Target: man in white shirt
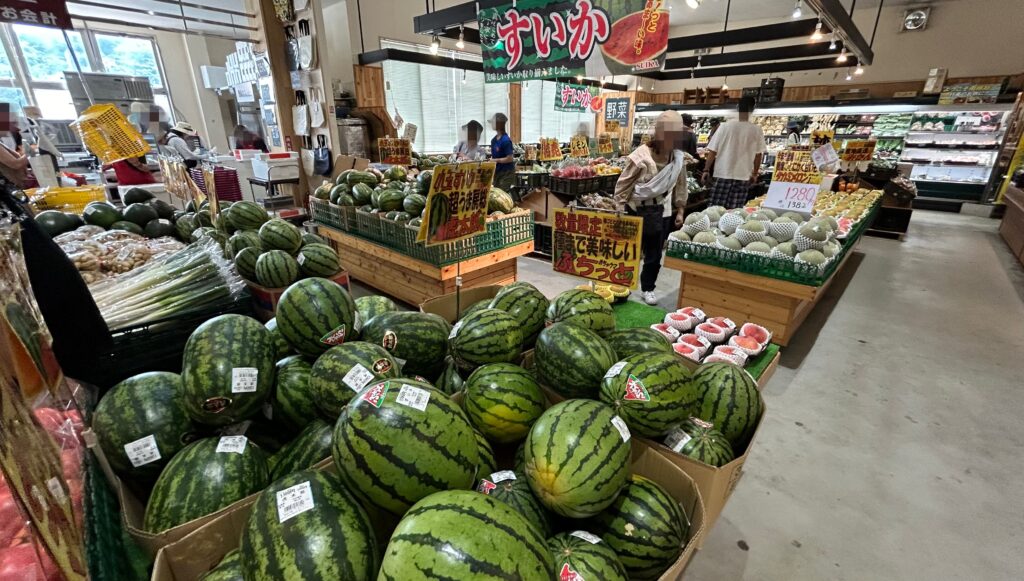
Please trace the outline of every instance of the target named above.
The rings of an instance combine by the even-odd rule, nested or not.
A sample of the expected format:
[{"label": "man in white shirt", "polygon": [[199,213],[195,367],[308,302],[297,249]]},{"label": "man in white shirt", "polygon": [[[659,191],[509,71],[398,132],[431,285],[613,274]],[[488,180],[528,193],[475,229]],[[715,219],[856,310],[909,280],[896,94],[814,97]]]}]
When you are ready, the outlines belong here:
[{"label": "man in white shirt", "polygon": [[713,175],[714,181],[710,189],[710,205],[718,205],[730,208],[743,206],[746,202],[749,187],[756,183],[763,156],[767,150],[762,128],[748,120],[755,104],[752,98],[746,97],[741,99],[738,106],[739,120],[722,124],[712,137],[708,145],[705,169],[703,176],[704,184]]}]

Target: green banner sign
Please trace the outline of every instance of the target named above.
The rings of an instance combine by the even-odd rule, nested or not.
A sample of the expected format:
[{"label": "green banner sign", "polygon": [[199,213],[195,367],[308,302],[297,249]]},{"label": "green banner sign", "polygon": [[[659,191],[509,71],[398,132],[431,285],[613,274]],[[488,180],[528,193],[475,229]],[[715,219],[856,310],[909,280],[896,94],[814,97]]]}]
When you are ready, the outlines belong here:
[{"label": "green banner sign", "polygon": [[598,87],[594,87],[558,82],[556,88],[554,99],[554,107],[556,111],[573,112],[581,112],[590,111],[597,112],[602,109],[603,100],[600,96]]}]

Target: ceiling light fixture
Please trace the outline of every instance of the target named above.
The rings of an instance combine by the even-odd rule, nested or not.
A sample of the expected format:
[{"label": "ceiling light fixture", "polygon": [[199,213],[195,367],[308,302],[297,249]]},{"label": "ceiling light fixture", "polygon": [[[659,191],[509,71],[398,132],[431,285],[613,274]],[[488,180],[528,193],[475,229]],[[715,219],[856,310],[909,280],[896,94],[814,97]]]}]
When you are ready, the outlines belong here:
[{"label": "ceiling light fixture", "polygon": [[829,46],[829,50],[836,50],[837,46],[836,37],[835,32],[831,32],[831,40]]},{"label": "ceiling light fixture", "polygon": [[458,38],[456,46],[460,50],[465,48],[464,35],[464,27],[461,23],[460,25]]},{"label": "ceiling light fixture", "polygon": [[700,5],[702,0],[686,0],[686,4],[689,8],[693,9],[697,9]]},{"label": "ceiling light fixture", "polygon": [[864,69],[859,63],[854,72],[854,75],[858,75],[859,76],[864,74]]},{"label": "ceiling light fixture", "polygon": [[727,80],[728,77],[726,76],[723,81],[723,84],[721,88],[723,91],[727,91],[729,89],[728,85]]},{"label": "ceiling light fixture", "polygon": [[812,42],[816,42],[820,41],[825,37],[822,33],[822,22],[820,18],[817,22],[815,29],[810,38]]},{"label": "ceiling light fixture", "polygon": [[699,56],[697,58],[696,68],[701,68],[702,64],[702,58],[703,57]]},{"label": "ceiling light fixture", "polygon": [[438,35],[434,34],[430,46],[430,51],[432,55],[437,55],[440,47],[440,41]]},{"label": "ceiling light fixture", "polygon": [[836,62],[841,63],[845,63],[848,59],[846,51],[844,47],[841,51],[836,60]]},{"label": "ceiling light fixture", "polygon": [[581,75],[577,75],[576,79],[578,80],[576,81],[581,81],[583,80],[583,76]]},{"label": "ceiling light fixture", "polygon": [[850,81],[854,78],[853,77],[849,69],[848,70],[845,79],[846,81]]},{"label": "ceiling light fixture", "polygon": [[802,17],[802,0],[797,0],[794,8],[792,14],[792,18],[797,19]]}]

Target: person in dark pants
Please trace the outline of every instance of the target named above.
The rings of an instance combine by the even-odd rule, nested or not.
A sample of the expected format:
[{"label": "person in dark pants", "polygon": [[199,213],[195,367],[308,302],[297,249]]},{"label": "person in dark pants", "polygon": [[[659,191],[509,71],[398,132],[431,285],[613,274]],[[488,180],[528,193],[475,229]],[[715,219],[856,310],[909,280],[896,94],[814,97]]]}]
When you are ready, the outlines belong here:
[{"label": "person in dark pants", "polygon": [[616,195],[626,200],[631,213],[643,219],[642,246],[643,264],[640,276],[641,295],[645,303],[655,305],[658,301],[655,291],[657,277],[660,271],[664,242],[671,231],[682,226],[687,196],[685,161],[682,146],[685,136],[683,118],[675,111],[666,111],[659,116],[655,124],[655,133],[649,144],[640,146],[629,155],[627,163],[616,184]]},{"label": "person in dark pants", "polygon": [[698,157],[697,136],[692,127],[693,123],[693,117],[688,114],[683,114],[682,118],[684,133],[680,145],[680,149],[687,153],[695,159],[699,159]]},{"label": "person in dark pants", "polygon": [[748,120],[756,104],[752,98],[745,97],[740,100],[738,107],[738,120],[726,122],[713,134],[706,149],[707,155],[702,181],[706,184],[710,184],[710,205],[723,206],[730,209],[743,206],[746,202],[749,188],[757,182],[763,157],[767,150],[762,128]]},{"label": "person in dark pants", "polygon": [[488,121],[490,126],[496,133],[491,142],[491,161],[496,163],[493,185],[507,192],[510,191],[515,182],[514,148],[511,140],[506,132],[507,116],[502,113],[495,113]]}]

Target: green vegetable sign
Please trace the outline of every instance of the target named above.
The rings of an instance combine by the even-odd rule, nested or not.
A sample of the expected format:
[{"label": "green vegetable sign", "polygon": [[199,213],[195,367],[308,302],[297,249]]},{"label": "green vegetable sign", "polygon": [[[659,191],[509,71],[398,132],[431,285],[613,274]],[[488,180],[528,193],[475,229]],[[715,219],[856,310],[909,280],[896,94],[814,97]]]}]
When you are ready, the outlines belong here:
[{"label": "green vegetable sign", "polygon": [[478,15],[484,64],[485,81],[490,83],[584,75],[589,77],[640,73],[659,70],[663,67],[667,48],[669,25],[669,13],[663,0],[520,0],[516,2],[479,10]]},{"label": "green vegetable sign", "polygon": [[448,164],[435,166],[426,206],[426,213],[417,236],[417,241],[425,242],[427,246],[450,242],[473,236],[484,231],[486,227],[488,196],[495,170],[495,162]]}]

